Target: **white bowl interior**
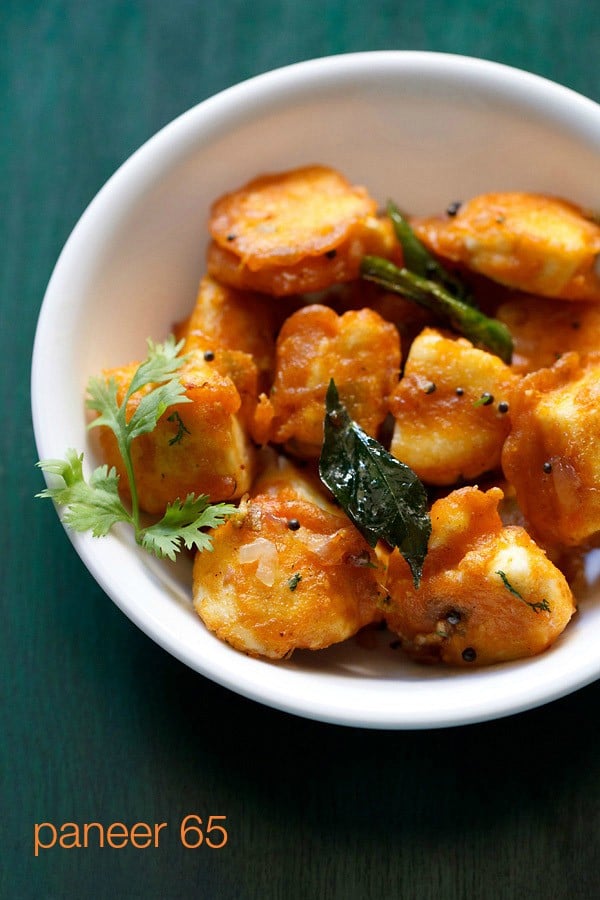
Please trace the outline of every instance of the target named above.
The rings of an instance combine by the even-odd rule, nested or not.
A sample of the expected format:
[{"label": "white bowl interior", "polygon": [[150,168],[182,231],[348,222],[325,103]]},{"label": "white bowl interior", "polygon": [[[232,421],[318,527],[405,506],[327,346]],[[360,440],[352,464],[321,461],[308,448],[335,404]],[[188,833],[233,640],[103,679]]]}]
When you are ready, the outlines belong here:
[{"label": "white bowl interior", "polygon": [[[257,174],[314,162],[334,165],[353,181],[364,184],[383,203],[390,197],[408,211],[426,213],[482,191],[512,189],[550,192],[600,210],[600,108],[591,101],[537,77],[491,63],[441,54],[391,51],[348,55],[301,63],[247,81],[197,106],[158,133],[122,166],[87,209],[62,252],[44,298],[35,341],[32,374],[32,407],[39,457],[62,457],[67,447],[85,450],[93,463],[84,421],[83,394],[88,375],[144,355],[146,338],[162,339],[193,306],[197,284],[203,271],[208,207],[214,198]],[[79,555],[110,597],[153,639],[191,667],[242,694],[278,708],[324,721],[382,728],[434,727],[477,721],[530,708],[582,686],[600,675],[600,657],[593,639],[600,625],[598,573],[591,573],[592,586],[574,622],[551,651],[535,659],[480,671],[461,672],[416,666],[385,646],[371,650],[354,641],[317,653],[297,653],[290,661],[275,664],[245,657],[210,636],[191,608],[190,566],[157,563],[138,550],[124,531],[101,540],[71,534]]]}]

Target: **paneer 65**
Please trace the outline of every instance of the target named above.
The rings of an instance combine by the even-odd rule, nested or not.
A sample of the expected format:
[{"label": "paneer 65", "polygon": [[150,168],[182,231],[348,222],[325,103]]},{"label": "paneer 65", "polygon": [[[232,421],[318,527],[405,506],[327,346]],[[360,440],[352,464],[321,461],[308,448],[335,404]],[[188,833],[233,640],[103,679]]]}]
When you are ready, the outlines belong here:
[{"label": "paneer 65", "polygon": [[600,300],[600,226],[579,207],[562,199],[532,193],[506,192],[479,195],[461,206],[454,216],[416,220],[412,225],[419,237],[432,251],[445,259],[461,264],[502,284],[533,294],[569,300]]},{"label": "paneer 65", "polygon": [[207,257],[208,272],[217,280],[232,286],[280,296],[323,290],[334,284],[358,278],[360,260],[365,253],[398,256],[399,248],[389,219],[376,217],[377,203],[362,186],[353,186],[337,171],[327,167],[314,165],[279,173],[260,176],[239,189],[221,197],[212,206],[209,227],[212,238]]},{"label": "paneer 65", "polygon": [[[191,351],[181,370],[181,379],[190,402],[170,407],[152,432],[138,436],[133,442],[131,452],[140,506],[147,513],[162,513],[167,504],[190,493],[207,494],[212,502],[239,498],[249,489],[253,476],[254,450],[241,423],[242,399],[232,378],[220,372],[215,364],[218,360],[207,361],[200,351]],[[121,489],[126,490],[127,481],[113,431],[101,425],[97,431],[103,459],[109,466],[114,466],[119,474]],[[117,382],[119,403],[123,398],[138,364],[104,371],[104,376]],[[143,391],[133,395],[128,402],[127,413],[129,417],[140,401]],[[241,354],[245,361],[256,389],[256,370],[251,357]],[[241,380],[241,367],[238,353],[238,376]]]},{"label": "paneer 65", "polygon": [[524,374],[551,366],[567,351],[576,351],[583,355],[600,349],[600,303],[587,302],[569,303],[528,295],[519,294],[503,300],[496,312],[496,317],[507,325],[513,337],[514,350],[511,365],[513,371]]},{"label": "paneer 65", "polygon": [[[368,191],[324,164],[261,175],[215,199],[209,213],[207,267],[187,316],[163,346],[149,341],[149,364],[135,380],[136,363],[103,373],[117,386],[92,379],[87,405],[100,415],[93,433],[100,442],[102,464],[86,483],[81,456],[71,449],[66,460],[47,460],[44,467],[65,483],[45,494],[68,506],[71,526],[104,534],[117,522],[131,521],[139,543],[160,557],[195,548],[192,595],[195,608],[210,632],[247,654],[280,660],[298,649],[321,649],[346,639],[368,624],[386,622],[410,657],[465,667],[535,656],[555,642],[576,610],[568,578],[577,593],[588,568],[586,554],[600,537],[600,222],[582,208],[559,198],[517,191],[482,194],[433,218],[411,218],[390,201],[384,215]],[[164,518],[142,528],[138,509]],[[204,496],[212,503],[237,500],[207,513]],[[97,516],[110,497],[112,518]]]},{"label": "paneer 65", "polygon": [[316,304],[301,308],[286,320],[277,340],[275,380],[269,396],[258,409],[255,435],[260,442],[270,441],[283,445],[298,457],[318,457],[322,444],[326,394],[330,379],[334,379],[340,395],[351,415],[368,434],[375,436],[387,413],[387,399],[397,382],[400,363],[400,342],[397,328],[370,309],[350,310],[339,317],[331,308]]},{"label": "paneer 65", "polygon": [[395,422],[391,446],[392,454],[411,467],[422,480],[430,484],[451,485],[461,479],[471,479],[499,467],[502,447],[510,428],[508,399],[512,385],[517,379],[508,366],[495,355],[474,347],[465,338],[457,338],[427,327],[412,343],[402,378],[390,397],[389,406]]},{"label": "paneer 65", "polygon": [[420,588],[415,590],[408,566],[396,549],[390,557],[387,584],[390,605],[385,615],[389,628],[401,637],[403,650],[416,659],[425,662],[442,662],[462,666],[486,665],[536,655],[554,643],[569,622],[575,610],[573,596],[565,578],[521,526],[504,526],[496,509],[503,493],[498,487],[483,493],[473,486],[454,491],[434,503],[431,511],[432,531]]},{"label": "paneer 65", "polygon": [[591,354],[583,360],[575,353],[567,353],[553,366],[523,377],[514,391],[511,403],[512,430],[503,447],[502,464],[507,478],[515,488],[517,500],[536,536],[551,545],[575,546],[583,544],[600,532],[600,353]]},{"label": "paneer 65", "polygon": [[374,552],[342,512],[316,493],[312,485],[292,465],[275,468],[260,479],[260,492],[241,504],[239,514],[213,531],[213,552],[196,554],[193,577],[194,605],[204,624],[221,639],[249,655],[277,658],[286,658],[296,649],[321,649],[348,638],[364,626],[381,618],[378,607],[384,595],[383,575]]},{"label": "paneer 65", "polygon": [[175,335],[177,339],[185,339],[184,351],[197,349],[208,352],[220,349],[241,351],[251,356],[258,370],[259,385],[261,390],[269,389],[273,376],[276,333],[281,324],[281,313],[270,299],[250,291],[242,291],[220,283],[206,275],[201,279],[194,307],[188,318],[177,325]]}]

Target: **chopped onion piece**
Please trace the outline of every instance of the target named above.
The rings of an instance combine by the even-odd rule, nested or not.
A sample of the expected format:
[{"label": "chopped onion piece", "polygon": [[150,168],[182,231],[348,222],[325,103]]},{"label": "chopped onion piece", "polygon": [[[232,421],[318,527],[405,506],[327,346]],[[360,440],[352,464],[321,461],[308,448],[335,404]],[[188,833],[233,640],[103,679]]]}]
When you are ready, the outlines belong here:
[{"label": "chopped onion piece", "polygon": [[258,562],[258,566],[255,574],[258,580],[269,587],[273,585],[278,566],[278,552],[274,543],[264,538],[257,538],[256,540],[241,547],[238,552],[238,556],[240,564],[247,564]]}]

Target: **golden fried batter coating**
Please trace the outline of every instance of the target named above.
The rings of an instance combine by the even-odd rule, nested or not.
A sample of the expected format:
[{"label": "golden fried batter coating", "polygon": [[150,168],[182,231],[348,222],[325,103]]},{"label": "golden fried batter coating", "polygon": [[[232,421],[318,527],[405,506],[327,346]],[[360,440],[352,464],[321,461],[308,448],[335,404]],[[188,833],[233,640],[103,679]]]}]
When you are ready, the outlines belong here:
[{"label": "golden fried batter coating", "polygon": [[550,646],[566,627],[575,610],[571,591],[563,575],[520,526],[503,526],[496,508],[503,492],[498,488],[483,492],[472,486],[453,492],[432,505],[432,532],[420,587],[415,589],[407,564],[396,550],[391,554],[388,571],[389,608],[385,615],[389,627],[401,637],[403,650],[416,659],[425,662],[442,662],[459,666],[479,666],[536,655]]},{"label": "golden fried batter coating", "polygon": [[[283,659],[298,649],[321,649],[350,638],[366,626],[386,622],[409,656],[420,662],[476,667],[540,654],[557,640],[576,610],[567,577],[582,580],[584,555],[600,534],[600,224],[578,206],[558,198],[524,192],[484,193],[442,217],[414,218],[413,229],[430,251],[462,274],[483,310],[508,325],[515,345],[511,364],[438,327],[436,314],[359,278],[362,257],[375,254],[402,265],[403,253],[389,216],[378,215],[375,199],[329,166],[312,165],[258,177],[217,199],[210,209],[207,265],[191,315],[174,329],[187,355],[180,374],[188,401],[168,408],[153,431],[135,438],[131,453],[141,509],[161,516],[168,504],[191,493],[240,502],[236,512],[211,532],[212,552],[196,552],[193,569],[193,604],[204,624],[217,637],[250,656]],[[350,415],[371,437],[391,436],[390,452],[412,468],[438,498],[431,507],[432,529],[419,588],[402,553],[381,542],[373,549],[320,482],[316,461],[322,449],[326,391],[332,378]],[[129,482],[111,429],[93,429],[105,463],[116,468],[124,493]],[[116,381],[121,402],[138,363],[104,372]],[[130,417],[149,385],[127,402]],[[474,478],[488,487],[451,488]]]},{"label": "golden fried batter coating", "polygon": [[471,479],[499,467],[502,446],[510,428],[508,398],[516,377],[497,356],[474,347],[464,338],[453,339],[432,328],[425,328],[413,342],[406,363],[403,376],[390,398],[389,407],[395,422],[390,452],[412,468],[424,482],[439,485],[451,485],[462,479]]},{"label": "golden fried batter coating", "polygon": [[600,350],[600,304],[586,302],[570,303],[522,294],[507,299],[497,308],[496,317],[507,325],[512,335],[514,348],[511,367],[517,373],[524,374],[552,366],[561,355],[569,351],[578,351],[581,355]]},{"label": "golden fried batter coating", "polygon": [[212,206],[209,227],[212,238],[207,257],[208,272],[218,280],[238,288],[258,291],[279,296],[323,290],[333,284],[358,278],[361,257],[366,253],[397,254],[399,249],[389,220],[376,218],[377,205],[363,187],[353,186],[335,170],[324,166],[308,166],[282,173],[260,176],[241,188],[218,199]]},{"label": "golden fried batter coating", "polygon": [[518,192],[481,194],[462,206],[455,215],[445,218],[420,219],[413,222],[414,229],[423,242],[435,253],[448,260],[459,263],[500,283],[529,293],[568,300],[600,300],[600,226],[590,219],[581,208],[564,200],[543,195]]},{"label": "golden fried batter coating", "polygon": [[251,269],[260,269],[266,265],[293,264],[307,256],[319,256],[335,248],[346,239],[349,230],[368,216],[376,214],[376,204],[363,187],[352,187],[343,176],[334,170],[323,166],[309,166],[281,173],[259,176],[243,187],[216,200],[212,206],[209,226],[212,237],[222,246],[234,253]]},{"label": "golden fried batter coating", "polygon": [[247,291],[240,291],[217,282],[209,276],[204,276],[200,283],[195,306],[190,316],[176,327],[175,335],[178,340],[185,338],[184,352],[193,348],[209,352],[218,348],[242,351],[253,357],[258,370],[261,391],[267,389],[272,379],[275,353],[275,338],[279,323],[275,307],[262,295]]},{"label": "golden fried batter coating", "polygon": [[387,400],[397,382],[400,363],[399,337],[396,328],[370,309],[351,310],[339,316],[330,308],[316,304],[301,308],[286,320],[277,340],[275,381],[268,401],[264,401],[259,411],[255,436],[262,442],[268,440],[285,446],[296,455],[307,458],[319,456],[322,444],[326,394],[330,379],[334,379],[341,398],[353,418],[368,434],[375,436],[387,413]]},{"label": "golden fried batter coating", "polygon": [[364,626],[380,619],[378,607],[384,594],[382,574],[375,554],[343,513],[320,497],[317,503],[314,488],[288,463],[269,476],[261,478],[261,492],[242,504],[238,517],[230,520],[213,531],[213,552],[196,554],[193,575],[193,596],[196,610],[208,628],[235,648],[253,656],[286,658],[296,649],[321,649],[348,638]]},{"label": "golden fried batter coating", "polygon": [[[167,504],[178,498],[183,499],[191,492],[208,495],[213,502],[239,498],[250,488],[253,472],[255,451],[248,440],[240,420],[242,400],[233,378],[223,374],[198,351],[191,351],[181,370],[181,379],[190,402],[175,405],[169,408],[159,420],[155,429],[134,439],[131,451],[140,507],[148,513],[162,514]],[[127,480],[114,435],[108,427],[100,426],[96,429],[104,463],[116,468],[120,476],[120,487],[127,492]],[[105,378],[115,378],[118,386],[118,402],[122,401],[138,363],[105,371]],[[139,391],[129,400],[127,408],[128,417],[132,415],[145,391]],[[223,351],[231,357],[241,356],[248,365],[253,366],[252,359],[245,354]],[[242,382],[242,375],[238,370],[238,381]]]},{"label": "golden fried batter coating", "polygon": [[583,360],[575,353],[567,353],[552,367],[524,376],[513,392],[511,407],[512,430],[504,445],[502,463],[506,478],[514,486],[518,502],[536,536],[549,545],[577,546],[583,544],[600,530],[600,353],[591,354]]}]

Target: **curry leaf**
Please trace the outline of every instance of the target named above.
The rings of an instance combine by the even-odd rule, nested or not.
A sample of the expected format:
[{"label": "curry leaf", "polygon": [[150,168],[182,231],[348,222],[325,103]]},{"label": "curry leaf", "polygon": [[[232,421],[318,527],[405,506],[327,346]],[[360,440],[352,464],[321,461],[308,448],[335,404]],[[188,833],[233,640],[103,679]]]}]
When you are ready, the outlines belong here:
[{"label": "curry leaf", "polygon": [[324,441],[319,463],[319,473],[322,481],[334,495],[346,513],[371,546],[382,540],[399,549],[410,567],[415,585],[419,585],[431,530],[426,491],[416,474],[406,465],[394,457],[377,441],[366,434],[352,419],[340,399],[333,379],[327,391],[324,427]]},{"label": "curry leaf", "polygon": [[444,267],[429,251],[416,234],[407,220],[393,202],[389,201],[387,210],[403,252],[404,267],[415,274],[437,283],[454,295],[470,305],[475,305],[472,297],[467,287],[459,278]]},{"label": "curry leaf", "polygon": [[436,315],[447,321],[449,325],[477,346],[498,355],[507,364],[511,362],[513,350],[512,336],[505,324],[496,319],[487,316],[473,306],[451,293],[436,281],[422,277],[404,267],[399,267],[387,259],[375,256],[363,256],[360,269],[362,277],[431,311]]}]

